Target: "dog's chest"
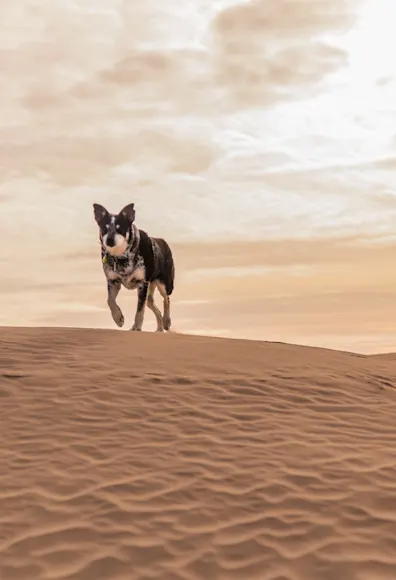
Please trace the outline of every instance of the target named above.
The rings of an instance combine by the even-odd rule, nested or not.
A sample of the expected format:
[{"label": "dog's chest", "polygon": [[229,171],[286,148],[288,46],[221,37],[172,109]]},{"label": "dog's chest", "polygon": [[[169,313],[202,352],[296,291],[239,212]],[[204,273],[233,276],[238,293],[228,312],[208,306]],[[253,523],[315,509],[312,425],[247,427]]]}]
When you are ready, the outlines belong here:
[{"label": "dog's chest", "polygon": [[124,262],[108,260],[104,260],[104,269],[106,277],[110,280],[119,280],[124,287],[130,290],[135,289],[139,284],[145,280],[145,267],[143,258],[140,257],[136,260],[127,260]]}]

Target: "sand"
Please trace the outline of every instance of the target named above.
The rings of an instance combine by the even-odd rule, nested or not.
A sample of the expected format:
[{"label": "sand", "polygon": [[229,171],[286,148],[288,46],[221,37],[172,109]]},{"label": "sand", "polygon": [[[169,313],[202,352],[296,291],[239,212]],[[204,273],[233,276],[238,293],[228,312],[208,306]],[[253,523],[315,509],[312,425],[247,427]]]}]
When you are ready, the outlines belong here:
[{"label": "sand", "polygon": [[394,580],[396,571],[396,355],[368,356],[282,344],[186,336],[99,330],[1,328],[0,349],[0,579],[9,580]]}]

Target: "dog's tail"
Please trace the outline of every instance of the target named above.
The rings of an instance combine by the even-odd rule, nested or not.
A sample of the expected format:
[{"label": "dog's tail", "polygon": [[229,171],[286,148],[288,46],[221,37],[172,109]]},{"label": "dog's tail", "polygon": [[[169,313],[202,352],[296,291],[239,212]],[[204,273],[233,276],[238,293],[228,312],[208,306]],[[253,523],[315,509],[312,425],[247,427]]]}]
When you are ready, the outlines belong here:
[{"label": "dog's tail", "polygon": [[174,288],[175,272],[175,266],[172,252],[168,244],[165,241],[165,275],[166,273],[165,285],[168,296],[172,294]]},{"label": "dog's tail", "polygon": [[159,247],[160,247],[163,259],[163,265],[161,269],[162,278],[168,297],[172,294],[174,288],[175,272],[175,266],[173,256],[170,247],[167,242],[163,239],[159,238],[155,238],[155,240]]}]

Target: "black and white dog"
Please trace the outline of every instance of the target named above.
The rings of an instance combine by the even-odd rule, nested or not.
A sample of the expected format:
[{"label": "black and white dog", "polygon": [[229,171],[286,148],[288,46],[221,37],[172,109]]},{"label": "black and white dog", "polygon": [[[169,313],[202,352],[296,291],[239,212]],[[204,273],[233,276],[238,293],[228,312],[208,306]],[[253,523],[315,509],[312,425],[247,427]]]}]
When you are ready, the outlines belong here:
[{"label": "black and white dog", "polygon": [[[124,317],[116,299],[122,285],[129,290],[138,289],[138,301],[134,324],[131,330],[136,331],[142,331],[146,301],[148,307],[154,312],[157,323],[157,331],[162,332],[170,329],[171,324],[170,309],[170,299],[174,286],[175,268],[171,249],[165,240],[151,237],[145,232],[138,229],[134,223],[135,217],[134,203],[130,203],[117,214],[110,214],[102,205],[94,204],[94,216],[99,227],[103,268],[107,280],[108,292],[108,305],[113,318],[118,326],[122,327],[124,323]],[[164,307],[163,317],[155,304],[153,295],[157,287],[163,299]]]}]

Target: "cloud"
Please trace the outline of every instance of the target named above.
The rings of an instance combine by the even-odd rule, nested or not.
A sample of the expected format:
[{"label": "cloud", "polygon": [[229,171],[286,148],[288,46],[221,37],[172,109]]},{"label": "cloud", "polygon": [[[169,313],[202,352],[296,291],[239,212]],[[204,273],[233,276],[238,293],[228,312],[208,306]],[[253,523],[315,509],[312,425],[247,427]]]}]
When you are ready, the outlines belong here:
[{"label": "cloud", "polygon": [[[323,41],[321,35],[347,28],[354,18],[349,0],[256,0],[227,8],[215,16],[199,49],[188,46],[168,46],[172,30],[183,36],[171,18],[152,4],[138,3],[133,10],[114,0],[102,0],[93,14],[79,7],[63,4],[53,10],[48,4],[40,8],[25,0],[25,15],[31,24],[27,38],[19,38],[12,47],[0,51],[1,74],[10,96],[22,112],[32,113],[41,127],[80,128],[88,123],[105,123],[118,118],[132,123],[139,119],[160,119],[183,115],[210,116],[236,109],[268,105],[279,99],[299,98],[301,92],[316,86],[328,74],[344,64],[347,57],[343,51]],[[158,23],[160,18],[170,27],[167,36]],[[168,42],[159,47],[165,36]]]},{"label": "cloud", "polygon": [[[73,208],[76,220],[81,220],[82,209],[95,197],[120,203],[130,194],[142,210],[142,219],[151,227],[157,227],[152,198],[162,205],[173,204],[177,210],[161,226],[165,235],[215,235],[227,224],[233,235],[243,236],[257,209],[256,235],[270,231],[271,223],[279,231],[292,220],[277,219],[279,206],[267,204],[264,218],[258,210],[270,187],[257,173],[274,162],[248,157],[256,145],[250,141],[249,126],[226,114],[231,111],[269,104],[279,99],[297,97],[300,91],[314,86],[343,61],[344,55],[320,38],[323,33],[340,30],[351,22],[347,0],[281,0],[274,2],[254,1],[222,10],[210,24],[214,9],[201,9],[206,18],[197,24],[194,14],[185,24],[180,14],[171,10],[172,0],[167,0],[160,6],[152,0],[132,4],[118,0],[97,0],[92,11],[85,3],[60,1],[56,6],[31,0],[21,0],[18,10],[7,0],[6,19],[0,23],[0,79],[5,87],[2,95],[3,113],[0,131],[0,167],[4,192],[16,198],[33,197],[48,210],[48,198],[66,198],[61,202]],[[200,42],[190,42],[184,29],[195,28]],[[244,130],[247,146],[238,156],[239,139]],[[239,134],[235,144],[227,141],[231,132]]]},{"label": "cloud", "polygon": [[142,170],[154,166],[157,172],[198,174],[206,171],[214,160],[216,149],[210,144],[195,138],[152,130],[140,131],[134,134],[115,135],[110,129],[97,136],[62,135],[49,138],[34,138],[28,143],[17,143],[0,146],[0,169],[4,178],[35,176],[40,173],[48,176],[61,186],[72,186],[91,182],[110,169],[128,163]]},{"label": "cloud", "polygon": [[144,114],[147,111],[158,116],[168,116],[193,114],[198,115],[212,114],[219,111],[216,105],[218,88],[214,84],[210,56],[205,50],[187,49],[166,49],[162,50],[146,49],[128,50],[123,57],[101,72],[98,80],[103,87],[107,86],[111,90],[124,91],[129,97],[130,108],[134,106]]},{"label": "cloud", "polygon": [[346,62],[347,56],[345,52],[323,41],[323,35],[348,28],[353,23],[353,14],[348,0],[279,0],[272,2],[265,0],[254,0],[248,3],[241,4],[227,8],[218,14],[212,25],[214,52],[218,82],[231,93],[235,106],[265,106],[279,99],[298,97],[301,89],[307,90],[313,88],[331,72],[336,70]]}]

